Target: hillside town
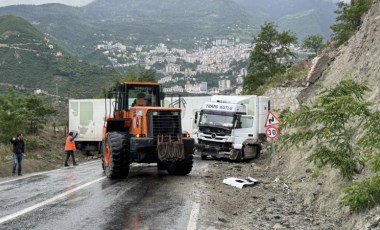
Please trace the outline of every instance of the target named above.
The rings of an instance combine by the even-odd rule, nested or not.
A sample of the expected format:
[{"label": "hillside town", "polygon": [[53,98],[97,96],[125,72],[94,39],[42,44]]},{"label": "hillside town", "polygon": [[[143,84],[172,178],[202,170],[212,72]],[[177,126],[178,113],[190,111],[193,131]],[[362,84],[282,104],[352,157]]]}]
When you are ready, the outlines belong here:
[{"label": "hillside town", "polygon": [[[186,92],[196,94],[220,94],[221,92],[233,90],[231,94],[241,94],[243,78],[247,73],[247,68],[242,68],[236,72],[232,73],[234,80],[236,79],[236,85],[232,87],[230,76],[226,74],[231,71],[230,66],[232,62],[236,62],[248,60],[251,45],[246,43],[241,43],[239,39],[218,39],[212,42],[212,46],[208,48],[200,47],[192,52],[185,49],[169,48],[163,43],[151,47],[137,46],[131,51],[124,44],[107,41],[97,45],[97,49],[103,52],[115,68],[126,68],[130,66],[138,65],[142,66],[146,69],[154,68],[162,76],[158,81],[164,85],[164,92]],[[203,73],[209,73],[220,74],[217,87],[211,87],[204,81],[199,81],[193,76]],[[177,62],[180,60],[194,67],[195,68],[185,67]],[[165,88],[165,83],[179,83]],[[157,64],[163,68],[156,68]]]},{"label": "hillside town", "polygon": [[[141,45],[131,48],[119,42],[105,41],[97,45],[96,49],[102,52],[108,59],[113,67],[121,69],[126,69],[131,66],[139,65],[147,69],[155,69],[160,77],[159,82],[163,84],[165,92],[175,93],[176,92],[181,93],[185,92],[195,94],[208,94],[212,95],[219,94],[234,94],[239,95],[242,90],[243,77],[247,74],[247,68],[241,68],[237,71],[232,71],[231,64],[241,61],[248,61],[252,45],[248,43],[241,43],[239,37],[235,39],[217,39],[211,42],[209,47],[198,47],[190,51],[185,49],[169,48],[165,44],[161,43],[155,46],[145,46]],[[205,81],[200,81],[193,76],[203,73],[211,73],[220,75],[217,86],[211,86]],[[291,46],[292,50],[300,56],[307,54],[308,52],[296,46]],[[165,83],[175,83],[167,87]],[[180,64],[185,62],[187,66]]]}]

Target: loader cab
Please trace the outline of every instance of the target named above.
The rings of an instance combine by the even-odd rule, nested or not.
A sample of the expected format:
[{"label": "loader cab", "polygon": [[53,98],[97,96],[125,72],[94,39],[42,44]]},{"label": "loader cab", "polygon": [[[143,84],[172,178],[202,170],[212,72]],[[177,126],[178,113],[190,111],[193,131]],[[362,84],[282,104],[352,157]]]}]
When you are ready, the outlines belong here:
[{"label": "loader cab", "polygon": [[[133,106],[141,106],[160,107],[164,96],[161,90],[159,83],[149,82],[125,82],[115,87],[109,96],[110,97],[115,99],[115,111],[127,111]],[[141,100],[145,102],[141,104]]]}]

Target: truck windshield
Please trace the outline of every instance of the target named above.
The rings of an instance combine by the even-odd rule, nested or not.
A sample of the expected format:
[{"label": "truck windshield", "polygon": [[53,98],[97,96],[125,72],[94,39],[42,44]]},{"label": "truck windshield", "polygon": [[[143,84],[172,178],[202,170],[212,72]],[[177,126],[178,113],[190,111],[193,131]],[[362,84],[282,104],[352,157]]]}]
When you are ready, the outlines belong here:
[{"label": "truck windshield", "polygon": [[234,116],[232,115],[226,115],[212,114],[202,113],[200,119],[199,124],[202,125],[211,125],[215,126],[232,127],[233,125],[234,120]]}]

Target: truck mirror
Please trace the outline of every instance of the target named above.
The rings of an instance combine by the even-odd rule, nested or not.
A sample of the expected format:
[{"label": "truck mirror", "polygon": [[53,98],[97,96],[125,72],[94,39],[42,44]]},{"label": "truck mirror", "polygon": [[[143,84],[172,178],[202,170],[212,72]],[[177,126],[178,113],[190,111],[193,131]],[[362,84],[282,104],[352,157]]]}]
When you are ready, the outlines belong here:
[{"label": "truck mirror", "polygon": [[198,112],[195,112],[194,123],[197,124],[198,114]]},{"label": "truck mirror", "polygon": [[109,91],[107,94],[107,98],[110,99],[112,98],[112,91]]},{"label": "truck mirror", "polygon": [[106,98],[111,99],[112,99],[113,95],[116,91],[116,88],[112,87],[113,88],[110,88],[106,94]]}]

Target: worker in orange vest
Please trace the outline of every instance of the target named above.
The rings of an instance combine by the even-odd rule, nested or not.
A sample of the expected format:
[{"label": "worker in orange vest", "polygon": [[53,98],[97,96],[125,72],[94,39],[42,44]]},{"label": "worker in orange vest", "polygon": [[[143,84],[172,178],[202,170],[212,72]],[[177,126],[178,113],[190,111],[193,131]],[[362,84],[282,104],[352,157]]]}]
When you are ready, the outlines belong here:
[{"label": "worker in orange vest", "polygon": [[74,136],[74,134],[73,132],[69,132],[69,134],[67,138],[66,139],[65,146],[66,158],[64,166],[66,167],[70,166],[68,164],[68,160],[70,157],[71,156],[73,161],[73,165],[75,166],[77,165],[75,161],[74,151],[76,150],[75,141],[74,141],[78,134],[77,132]]}]

